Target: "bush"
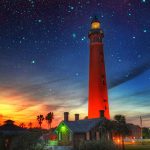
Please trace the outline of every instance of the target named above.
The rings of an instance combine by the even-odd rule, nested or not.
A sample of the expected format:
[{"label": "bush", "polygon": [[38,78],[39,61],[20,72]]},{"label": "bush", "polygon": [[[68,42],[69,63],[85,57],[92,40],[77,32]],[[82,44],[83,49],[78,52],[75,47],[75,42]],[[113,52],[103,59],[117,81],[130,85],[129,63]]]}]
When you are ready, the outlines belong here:
[{"label": "bush", "polygon": [[4,146],[4,138],[0,137],[0,150],[4,150],[5,149]]},{"label": "bush", "polygon": [[106,139],[102,139],[98,141],[83,141],[80,143],[79,150],[118,150],[117,146],[111,141]]},{"label": "bush", "polygon": [[43,150],[44,146],[44,142],[43,144],[40,140],[39,142],[39,136],[40,138],[41,134],[40,132],[29,132],[25,133],[21,135],[14,138],[12,142],[10,148],[11,146],[10,150]]}]

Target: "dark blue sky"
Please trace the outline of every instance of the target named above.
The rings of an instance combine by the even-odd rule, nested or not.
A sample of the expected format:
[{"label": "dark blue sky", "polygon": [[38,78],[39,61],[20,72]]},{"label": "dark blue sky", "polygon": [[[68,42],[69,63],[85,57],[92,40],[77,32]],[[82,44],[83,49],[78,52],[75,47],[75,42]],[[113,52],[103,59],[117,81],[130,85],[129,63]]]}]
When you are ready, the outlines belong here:
[{"label": "dark blue sky", "polygon": [[[46,113],[50,111],[54,111],[56,122],[60,120],[64,111],[69,111],[72,115],[77,112],[81,113],[82,118],[87,115],[88,68],[89,58],[89,46],[88,33],[93,15],[98,16],[105,34],[104,43],[105,59],[107,78],[107,82],[109,89],[109,100],[112,118],[116,114],[121,114],[126,115],[128,121],[139,123],[139,116],[142,115],[144,125],[148,127],[150,116],[150,62],[150,0],[144,0],[77,0],[52,0],[0,0],[0,87],[1,91],[0,98],[0,116],[4,119],[11,118],[18,121],[24,119],[28,121],[35,118],[35,114],[42,113]],[[12,111],[16,117],[11,116]],[[41,108],[41,112],[37,111]]]}]

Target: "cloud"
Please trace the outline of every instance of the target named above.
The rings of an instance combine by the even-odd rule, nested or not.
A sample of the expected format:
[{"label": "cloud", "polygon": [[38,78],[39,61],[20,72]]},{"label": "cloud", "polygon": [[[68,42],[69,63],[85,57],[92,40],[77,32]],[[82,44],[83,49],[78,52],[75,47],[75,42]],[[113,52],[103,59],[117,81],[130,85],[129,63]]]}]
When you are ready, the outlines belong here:
[{"label": "cloud", "polygon": [[62,106],[57,105],[53,105],[52,103],[52,105],[48,104],[43,104],[42,107],[42,109],[48,112],[58,111],[56,110],[58,109]]},{"label": "cloud", "polygon": [[0,120],[4,119],[3,118],[3,115],[1,113],[0,115]]},{"label": "cloud", "polygon": [[140,115],[142,118],[142,122],[144,126],[150,127],[149,124],[150,113],[143,113],[145,114],[142,113],[138,115],[131,115],[127,117],[127,121],[133,123],[133,124],[137,124],[140,125]]},{"label": "cloud", "polygon": [[[127,91],[123,96],[119,96],[117,98],[117,96],[112,98],[115,100],[122,100],[122,103],[125,98],[125,102],[127,98],[128,99],[135,96],[139,97],[137,98],[142,97],[142,102],[143,100],[143,98],[146,97],[150,96],[150,89],[146,89],[144,90],[138,91],[131,94],[127,94],[129,93]],[[135,101],[138,103],[139,103],[139,101]],[[133,102],[132,100],[131,102]],[[128,101],[128,103],[129,103],[129,102]],[[141,104],[140,103],[140,105],[141,105]]]},{"label": "cloud", "polygon": [[[4,83],[0,83],[0,88],[1,92],[0,97],[1,101],[1,105],[6,109],[2,111],[2,114],[6,116],[10,116],[11,119],[13,119],[18,122],[24,120],[24,122],[28,122],[31,120],[35,120],[36,115],[40,113],[44,115],[51,111],[59,118],[55,120],[58,122],[63,118],[59,117],[62,116],[64,111],[69,111],[73,109],[79,108],[87,102],[87,98],[85,97],[83,93],[85,93],[85,88],[81,87],[81,83],[75,83],[71,84],[70,82],[71,82],[69,78],[63,78],[65,77],[57,78],[52,78],[49,76],[40,76],[36,77],[27,79],[29,80],[24,80],[18,79],[18,82],[15,82],[11,84]],[[10,113],[13,112],[13,115]],[[6,119],[6,117],[3,118]]]},{"label": "cloud", "polygon": [[116,74],[117,78],[113,79],[113,77],[109,84],[109,89],[113,88],[119,85],[132,79],[138,76],[146,71],[150,69],[150,63],[148,62],[149,63],[145,63],[138,67],[131,70],[128,76],[126,76],[123,74],[122,76],[118,77],[118,74],[117,76]]}]

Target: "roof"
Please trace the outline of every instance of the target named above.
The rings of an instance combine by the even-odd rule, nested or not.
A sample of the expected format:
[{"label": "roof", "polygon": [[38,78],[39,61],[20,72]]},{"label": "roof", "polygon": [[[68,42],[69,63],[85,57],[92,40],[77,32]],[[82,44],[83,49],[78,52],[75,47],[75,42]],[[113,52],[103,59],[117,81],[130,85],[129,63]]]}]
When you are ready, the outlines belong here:
[{"label": "roof", "polygon": [[20,132],[21,133],[27,130],[25,129],[20,127],[14,124],[14,121],[10,120],[6,120],[8,121],[5,121],[5,124],[1,126],[0,127],[0,133],[7,134],[18,134]]},{"label": "roof", "polygon": [[7,120],[3,123],[8,124],[14,124],[15,121],[11,120]]},{"label": "roof", "polygon": [[102,124],[104,120],[103,118],[98,118],[94,119],[89,119],[74,121],[63,121],[63,123],[65,123],[72,132],[80,133],[84,133],[89,131],[96,126]]},{"label": "roof", "polygon": [[0,127],[0,131],[3,130],[16,131],[25,130],[25,129],[13,124],[5,124],[1,126]]},{"label": "roof", "polygon": [[130,127],[128,128],[133,130],[134,129],[140,129],[142,128],[138,125],[136,125],[128,123],[127,126]]},{"label": "roof", "polygon": [[92,24],[94,22],[100,22],[97,16],[94,16],[92,20]]}]

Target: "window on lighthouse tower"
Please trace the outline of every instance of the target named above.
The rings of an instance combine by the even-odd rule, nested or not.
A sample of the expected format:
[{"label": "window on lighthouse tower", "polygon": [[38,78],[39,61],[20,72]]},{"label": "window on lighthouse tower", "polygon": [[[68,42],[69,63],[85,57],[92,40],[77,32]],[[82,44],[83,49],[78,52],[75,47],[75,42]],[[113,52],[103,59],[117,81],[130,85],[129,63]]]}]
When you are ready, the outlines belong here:
[{"label": "window on lighthouse tower", "polygon": [[102,101],[107,102],[107,100],[105,99]]},{"label": "window on lighthouse tower", "polygon": [[106,76],[103,75],[101,76],[102,84],[105,85],[105,82],[104,77]]}]

